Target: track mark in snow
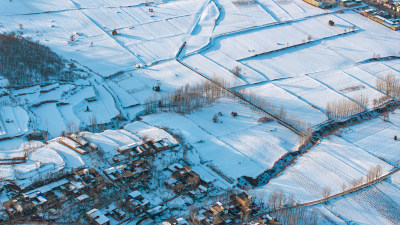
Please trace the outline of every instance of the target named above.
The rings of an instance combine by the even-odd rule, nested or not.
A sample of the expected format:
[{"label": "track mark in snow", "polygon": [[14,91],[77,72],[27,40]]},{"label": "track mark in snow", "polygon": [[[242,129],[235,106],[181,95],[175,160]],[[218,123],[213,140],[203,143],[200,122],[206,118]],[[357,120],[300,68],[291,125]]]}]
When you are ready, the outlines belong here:
[{"label": "track mark in snow", "polygon": [[354,198],[355,200],[359,202],[362,207],[364,204],[368,204],[388,220],[394,224],[400,224],[400,207],[393,200],[389,198],[380,191],[374,186],[375,187],[366,188],[362,189],[355,193]]},{"label": "track mark in snow", "polygon": [[312,180],[297,170],[292,168],[291,170],[287,172],[288,177],[289,177],[300,186],[304,188],[306,190],[311,193],[315,196],[319,198],[322,196],[322,187],[321,187],[316,183]]}]

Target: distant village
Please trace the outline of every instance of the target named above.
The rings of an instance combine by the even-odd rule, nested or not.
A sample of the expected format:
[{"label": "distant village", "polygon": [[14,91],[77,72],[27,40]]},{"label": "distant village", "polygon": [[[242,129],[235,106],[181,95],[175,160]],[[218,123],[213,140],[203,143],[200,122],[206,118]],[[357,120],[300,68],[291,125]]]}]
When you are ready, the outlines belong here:
[{"label": "distant village", "polygon": [[[363,15],[391,29],[396,31],[400,29],[400,19],[397,17],[400,12],[400,1],[386,0],[374,0],[366,2],[368,3],[374,3],[370,6],[363,4],[362,0],[342,0],[338,1],[334,0],[303,0],[303,1],[320,8],[325,9],[335,8],[335,7],[339,6],[341,11],[345,8],[349,8],[353,7],[362,6],[363,9],[359,12]],[[375,7],[378,5],[379,9]]]}]

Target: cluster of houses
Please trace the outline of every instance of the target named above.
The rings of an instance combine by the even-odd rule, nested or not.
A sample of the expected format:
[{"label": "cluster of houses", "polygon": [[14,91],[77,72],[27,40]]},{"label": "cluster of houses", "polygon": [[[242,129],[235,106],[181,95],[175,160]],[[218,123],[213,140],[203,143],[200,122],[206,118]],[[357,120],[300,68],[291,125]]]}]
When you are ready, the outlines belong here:
[{"label": "cluster of houses", "polygon": [[132,192],[128,195],[128,196],[120,201],[121,205],[122,205],[128,210],[136,215],[140,215],[140,214],[144,213],[149,210],[150,202],[150,201],[143,197],[140,191],[136,190]]},{"label": "cluster of houses", "polygon": [[165,139],[163,139],[158,141],[151,140],[143,143],[144,144],[133,143],[121,146],[117,148],[118,154],[113,157],[113,161],[117,163],[129,160],[131,158],[145,156],[153,155],[161,151],[171,149],[179,145],[176,144],[172,144],[169,140]]},{"label": "cluster of houses", "polygon": [[359,6],[363,3],[362,2],[361,0],[338,0],[340,1],[334,0],[302,0],[312,5],[320,8],[325,9],[333,8],[339,5],[343,6],[344,7],[352,7]]},{"label": "cluster of houses", "polygon": [[[215,204],[211,205],[209,209],[200,209],[196,216],[192,216],[186,220],[192,224],[207,225],[222,225],[242,222],[243,225],[248,216],[252,215],[258,211],[259,207],[252,201],[252,197],[245,192],[240,192],[242,193],[234,194],[230,197],[230,202],[226,204],[220,202],[216,202]],[[267,215],[257,221],[257,224],[281,224],[275,219]],[[175,221],[170,218],[162,224],[167,224],[170,221]]]},{"label": "cluster of houses", "polygon": [[145,142],[144,143],[140,145],[136,143],[134,143],[118,147],[118,152],[122,154],[128,153],[132,156],[152,155],[153,154],[157,153],[164,150],[171,149],[177,146],[177,144],[172,144],[169,140],[165,139],[161,139],[163,140],[156,141],[152,140]]},{"label": "cluster of houses", "polygon": [[305,2],[314,6],[324,9],[334,8],[334,7],[338,6],[338,1],[334,0],[302,0]]},{"label": "cluster of houses", "polygon": [[194,199],[198,199],[200,197],[205,195],[209,187],[209,183],[201,179],[199,174],[193,171],[191,167],[187,165],[182,165],[178,163],[173,163],[166,169],[171,172],[171,176],[166,182],[165,180],[165,185],[176,193],[182,193],[183,191],[187,191],[187,194]]},{"label": "cluster of houses", "polygon": [[91,224],[100,225],[110,225],[111,221],[109,217],[110,217],[117,221],[120,221],[126,217],[126,213],[120,209],[119,209],[114,205],[105,210],[106,212],[104,213],[99,210],[95,208],[92,209],[85,213],[88,218]]},{"label": "cluster of houses", "polygon": [[61,202],[71,199],[74,199],[78,202],[83,202],[88,200],[99,193],[106,190],[110,184],[100,173],[93,169],[82,169],[64,178],[48,184],[20,194],[17,197],[3,203],[3,206],[10,217],[29,215],[46,211],[54,214],[59,207]]},{"label": "cluster of houses", "polygon": [[128,211],[133,214],[137,218],[143,218],[154,217],[158,215],[165,210],[165,207],[159,206],[153,207],[155,208],[150,208],[151,202],[143,197],[141,191],[135,190],[128,194],[128,196],[120,200],[120,204],[124,210],[118,208],[114,205],[102,211],[106,211],[103,213],[99,210],[95,208],[88,211],[86,215],[91,223],[97,225],[109,225],[111,220],[110,221],[110,217],[116,221],[120,221],[126,217],[126,213],[122,210]]},{"label": "cluster of houses", "polygon": [[341,5],[345,7],[353,7],[358,6],[362,4],[362,1],[360,0],[341,0],[340,2],[340,6]]},{"label": "cluster of houses", "polygon": [[143,179],[147,176],[148,170],[147,164],[142,159],[138,159],[127,163],[115,166],[113,166],[104,170],[103,173],[113,182],[130,182],[131,180],[138,179]]},{"label": "cluster of houses", "polygon": [[90,142],[89,142],[80,136],[72,133],[66,136],[64,136],[54,139],[55,140],[59,143],[77,152],[82,155],[84,155],[90,152],[91,151],[96,151],[98,148],[98,146]]},{"label": "cluster of houses", "polygon": [[362,11],[361,14],[385,26],[390,28],[391,29],[396,31],[400,29],[400,19],[395,19],[390,15],[387,13],[383,11],[380,11],[376,9],[372,8],[369,8]]},{"label": "cluster of houses", "polygon": [[383,6],[388,8],[394,11],[399,12],[400,12],[400,1],[392,0],[375,0],[376,2],[377,3],[383,5]]}]

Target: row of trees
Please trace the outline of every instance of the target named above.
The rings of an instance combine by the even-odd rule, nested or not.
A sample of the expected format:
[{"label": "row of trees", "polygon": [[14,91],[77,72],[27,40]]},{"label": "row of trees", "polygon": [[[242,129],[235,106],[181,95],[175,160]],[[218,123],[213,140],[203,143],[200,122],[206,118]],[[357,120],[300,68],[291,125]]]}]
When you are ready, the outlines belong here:
[{"label": "row of trees", "polygon": [[[299,225],[303,224],[306,225],[313,225],[317,224],[318,220],[318,213],[306,207],[297,207],[293,208],[275,212],[271,214],[278,218],[278,220],[284,224]],[[297,202],[293,195],[289,195],[281,190],[274,190],[269,196],[267,202],[267,206],[270,211],[274,211],[284,207],[294,206]]]},{"label": "row of trees", "polygon": [[20,87],[31,86],[37,84],[43,84],[51,80],[68,81],[74,80],[78,75],[72,71],[66,68],[67,61],[62,58],[51,50],[49,47],[42,45],[38,42],[33,41],[29,38],[25,38],[14,33],[5,34],[0,34],[0,75],[8,79],[9,87]]},{"label": "row of trees", "polygon": [[387,95],[395,98],[399,98],[400,96],[400,81],[397,79],[396,79],[394,75],[390,73],[389,72],[386,76],[380,77],[376,79],[376,88]]},{"label": "row of trees", "polygon": [[[206,81],[192,86],[188,85],[177,89],[175,92],[164,95],[155,95],[147,99],[144,104],[146,113],[155,113],[161,111],[174,111],[180,113],[189,113],[206,105],[214,103],[216,99],[224,95],[225,93],[221,87],[210,81]],[[223,80],[216,78],[213,80],[225,86],[227,83]]]},{"label": "row of trees", "polygon": [[327,116],[332,119],[336,119],[345,118],[356,114],[365,111],[368,105],[368,97],[365,95],[361,94],[355,97],[354,96],[354,100],[351,100],[346,98],[339,100],[327,103],[327,107],[326,112]]}]

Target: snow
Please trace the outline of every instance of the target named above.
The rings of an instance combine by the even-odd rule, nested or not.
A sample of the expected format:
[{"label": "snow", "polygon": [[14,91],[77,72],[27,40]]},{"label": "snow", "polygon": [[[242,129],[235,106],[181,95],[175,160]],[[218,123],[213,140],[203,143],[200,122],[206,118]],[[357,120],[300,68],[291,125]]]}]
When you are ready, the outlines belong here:
[{"label": "snow", "polygon": [[[143,116],[143,103],[150,97],[172,93],[177,88],[218,77],[227,81],[232,87],[254,93],[277,107],[283,106],[288,113],[316,125],[328,120],[324,114],[328,102],[355,98],[361,94],[368,96],[368,109],[373,108],[373,101],[384,96],[375,86],[376,79],[389,74],[400,77],[400,60],[362,62],[374,56],[397,56],[400,43],[400,34],[350,10],[339,13],[314,7],[300,0],[254,0],[255,5],[237,6],[230,0],[155,0],[146,6],[142,0],[58,1],[21,0],[0,2],[0,32],[22,32],[24,36],[39,41],[67,59],[73,59],[84,77],[71,84],[53,82],[47,86],[38,85],[17,90],[0,91],[0,138],[14,138],[0,141],[0,159],[24,156],[24,145],[34,147],[26,163],[12,166],[0,165],[0,179],[14,180],[23,187],[29,186],[39,175],[43,176],[61,170],[67,171],[83,167],[104,168],[117,152],[117,148],[150,139],[179,143],[164,128],[182,136],[187,161],[203,180],[210,181],[218,188],[226,189],[235,185],[235,179],[242,176],[255,177],[272,167],[280,157],[297,149],[299,137],[275,121],[261,124],[257,120],[264,115],[235,100],[223,98],[216,103],[189,114],[162,113]],[[302,155],[280,175],[256,191],[269,193],[278,187],[303,202],[321,198],[323,189],[328,186],[332,188],[332,193],[340,193],[343,182],[348,185],[355,179],[365,176],[370,168],[380,164],[384,174],[399,164],[400,158],[398,142],[393,140],[394,135],[399,135],[400,118],[397,111],[389,116],[389,123],[377,118],[342,130],[338,133],[342,137],[330,136]],[[400,202],[398,192],[400,186],[399,177],[395,175],[386,181],[362,191],[331,201],[321,211],[335,220],[354,221],[358,224],[368,224],[372,221],[378,224],[399,223],[398,216],[393,213]],[[121,129],[103,130],[99,133],[81,132],[82,136],[97,145],[105,153],[103,162],[97,162],[92,154],[83,156],[53,139],[47,145],[27,142],[22,136],[32,131],[48,131],[50,140],[73,127],[87,130],[95,120],[98,124],[113,125]],[[142,193],[155,204],[163,202],[172,193],[163,191],[158,197],[150,193]],[[168,205],[177,206],[192,202],[178,197]],[[178,62],[176,58],[203,74],[206,79]],[[232,71],[237,65],[242,69],[238,77]],[[162,90],[157,93],[151,88],[159,84]],[[76,37],[76,43],[68,43],[72,34]],[[116,116],[121,116],[129,121],[115,121]],[[334,20],[335,26],[328,26],[328,20]],[[0,78],[0,86],[5,86],[6,80]],[[215,124],[211,118],[220,112]],[[230,112],[238,112],[238,117],[232,117]],[[140,114],[143,120],[133,122]],[[110,34],[116,28],[118,35]],[[355,32],[349,32],[354,25]]]},{"label": "snow", "polygon": [[[259,125],[257,121],[263,115],[248,109],[245,105],[230,100],[226,100],[212,106],[206,107],[201,110],[185,116],[181,116],[173,113],[167,113],[160,115],[150,115],[143,118],[146,123],[157,126],[164,126],[178,131],[182,135],[186,142],[191,144],[195,149],[196,154],[191,154],[190,157],[195,162],[203,161],[209,161],[227,176],[233,178],[237,178],[244,175],[254,177],[271,167],[273,161],[294,148],[298,137],[285,128],[274,122],[270,124]],[[220,122],[212,123],[212,116],[220,112],[224,115],[219,117]],[[233,111],[238,112],[238,116],[233,118],[230,114]],[[252,133],[257,137],[250,137]]]},{"label": "snow", "polygon": [[145,68],[137,70],[138,73],[142,73],[156,80],[161,82],[161,87],[162,91],[165,89],[169,90],[171,88],[178,88],[184,86],[188,84],[194,84],[202,82],[206,80],[191,70],[185,67],[176,61],[168,61],[160,63],[155,65],[150,68]]},{"label": "snow", "polygon": [[37,124],[36,127],[41,130],[46,131],[49,133],[50,137],[55,137],[60,136],[63,131],[67,131],[67,127],[66,126],[63,118],[57,108],[56,103],[46,103],[36,108],[32,108],[32,112],[36,115],[37,120]]},{"label": "snow", "polygon": [[[309,104],[325,112],[326,112],[327,103],[330,102],[340,101],[344,101],[348,99],[344,96],[329,88],[323,84],[313,79],[308,76],[303,76],[294,78],[282,80],[275,82],[276,85],[285,90]],[[326,100],[329,99],[329,101]]]},{"label": "snow", "polygon": [[238,77],[235,76],[231,71],[224,68],[222,68],[216,63],[210,60],[199,54],[198,54],[191,56],[184,59],[183,62],[193,68],[197,70],[208,78],[210,79],[217,78],[221,79],[225,81],[232,86],[235,86],[247,84],[243,80]]},{"label": "snow", "polygon": [[187,42],[186,47],[186,53],[190,53],[201,48],[209,43],[210,37],[212,35],[216,21],[220,15],[219,9],[218,8],[213,1],[209,1],[209,2],[202,14],[196,26],[193,30],[189,39]]},{"label": "snow", "polygon": [[283,106],[288,114],[294,115],[313,125],[321,123],[328,119],[324,113],[308,104],[289,92],[277,86],[272,83],[268,83],[268,84],[253,86],[245,89],[245,90],[258,96],[278,107]]},{"label": "snow", "polygon": [[[394,190],[388,190],[385,183],[375,186],[366,188],[357,192],[334,201],[330,205],[331,210],[333,213],[340,214],[342,218],[348,221],[352,221],[357,224],[369,224],[373,221],[380,224],[397,224],[400,220],[398,212],[399,207],[391,198],[395,197],[397,194],[392,195]],[[395,191],[398,192],[398,189]]]},{"label": "snow", "polygon": [[50,141],[48,146],[56,151],[64,160],[66,165],[65,167],[67,168],[76,169],[81,167],[85,165],[84,161],[82,159],[79,154],[80,153],[75,152],[74,150],[59,143],[54,140],[55,141]]},{"label": "snow", "polygon": [[385,96],[384,94],[366,85],[342,71],[330,71],[326,73],[322,73],[312,74],[310,76],[338,92],[348,97],[353,100],[357,101],[357,97],[364,96],[368,98],[367,107],[371,109],[371,108],[375,107],[373,103],[375,99],[376,100]]},{"label": "snow", "polygon": [[139,121],[140,122],[135,122],[128,124],[124,127],[124,129],[136,135],[142,139],[146,139],[155,141],[156,142],[165,139],[169,141],[170,143],[174,144],[178,144],[177,140],[170,135],[169,133],[164,130],[144,123]]},{"label": "snow", "polygon": [[262,187],[263,190],[270,190],[281,189],[288,194],[293,194],[296,199],[301,202],[316,200],[323,197],[322,193],[324,188],[331,187],[331,194],[342,192],[342,184],[346,184],[347,187],[351,187],[351,182],[362,177],[364,181],[369,169],[380,165],[382,168],[382,174],[389,172],[393,167],[389,164],[372,155],[368,152],[338,137],[331,136],[325,139],[320,143],[307,153],[297,159],[295,164],[289,168],[280,176],[271,180],[266,186]]},{"label": "snow", "polygon": [[117,152],[118,145],[117,143],[99,133],[82,132],[79,134],[87,140],[95,144],[104,152],[105,158],[109,158],[110,159],[119,152]]},{"label": "snow", "polygon": [[204,54],[204,56],[218,64],[219,66],[224,68],[227,70],[231,71],[236,67],[238,67],[242,70],[239,74],[240,78],[242,78],[247,84],[251,83],[255,83],[259,82],[266,81],[268,78],[262,74],[261,74],[247,66],[238,62],[231,58],[227,55],[219,51],[211,51],[213,52],[208,52]]},{"label": "snow", "polygon": [[139,102],[133,97],[128,94],[127,91],[123,90],[120,86],[116,85],[114,82],[110,81],[106,84],[108,84],[109,90],[110,90],[114,93],[117,93],[112,95],[117,97],[119,102],[121,103],[122,107],[131,107],[139,104]]},{"label": "snow", "polygon": [[[210,50],[215,51],[220,51],[228,55],[234,59],[238,60],[254,56],[261,53],[278,51],[293,45],[307,43],[309,35],[312,39],[310,40],[316,40],[328,38],[344,33],[344,30],[332,27],[328,25],[328,20],[333,19],[337,22],[339,27],[350,27],[351,24],[337,17],[329,15],[323,15],[314,18],[310,18],[306,20],[301,20],[288,23],[274,25],[237,34],[224,36],[216,40],[216,42]],[[286,33],[291,35],[282,35],[282,33]]]},{"label": "snow", "polygon": [[[348,141],[359,147],[364,149],[377,157],[379,157],[392,164],[393,165],[397,165],[400,160],[400,155],[398,151],[399,142],[393,140],[393,136],[398,135],[398,130],[399,128],[397,124],[387,123],[380,119],[375,119],[370,121],[369,121],[353,126],[343,135],[343,139]],[[400,118],[397,113],[392,115],[389,117],[397,121],[396,118]]]},{"label": "snow", "polygon": [[243,6],[235,6],[232,1],[226,0],[217,0],[216,3],[218,7],[222,8],[221,15],[217,22],[214,32],[216,35],[245,28],[259,25],[273,23],[277,21],[258,4],[255,4]]},{"label": "snow", "polygon": [[47,163],[51,163],[62,166],[65,164],[63,158],[54,150],[46,146],[47,147],[40,148],[36,150],[29,155],[29,160],[36,161],[34,162],[39,162],[43,164]]},{"label": "snow", "polygon": [[5,105],[0,107],[0,115],[1,119],[0,121],[2,124],[0,131],[1,135],[11,137],[24,133],[28,131],[28,115],[26,111],[20,106],[13,107],[9,105]]}]

